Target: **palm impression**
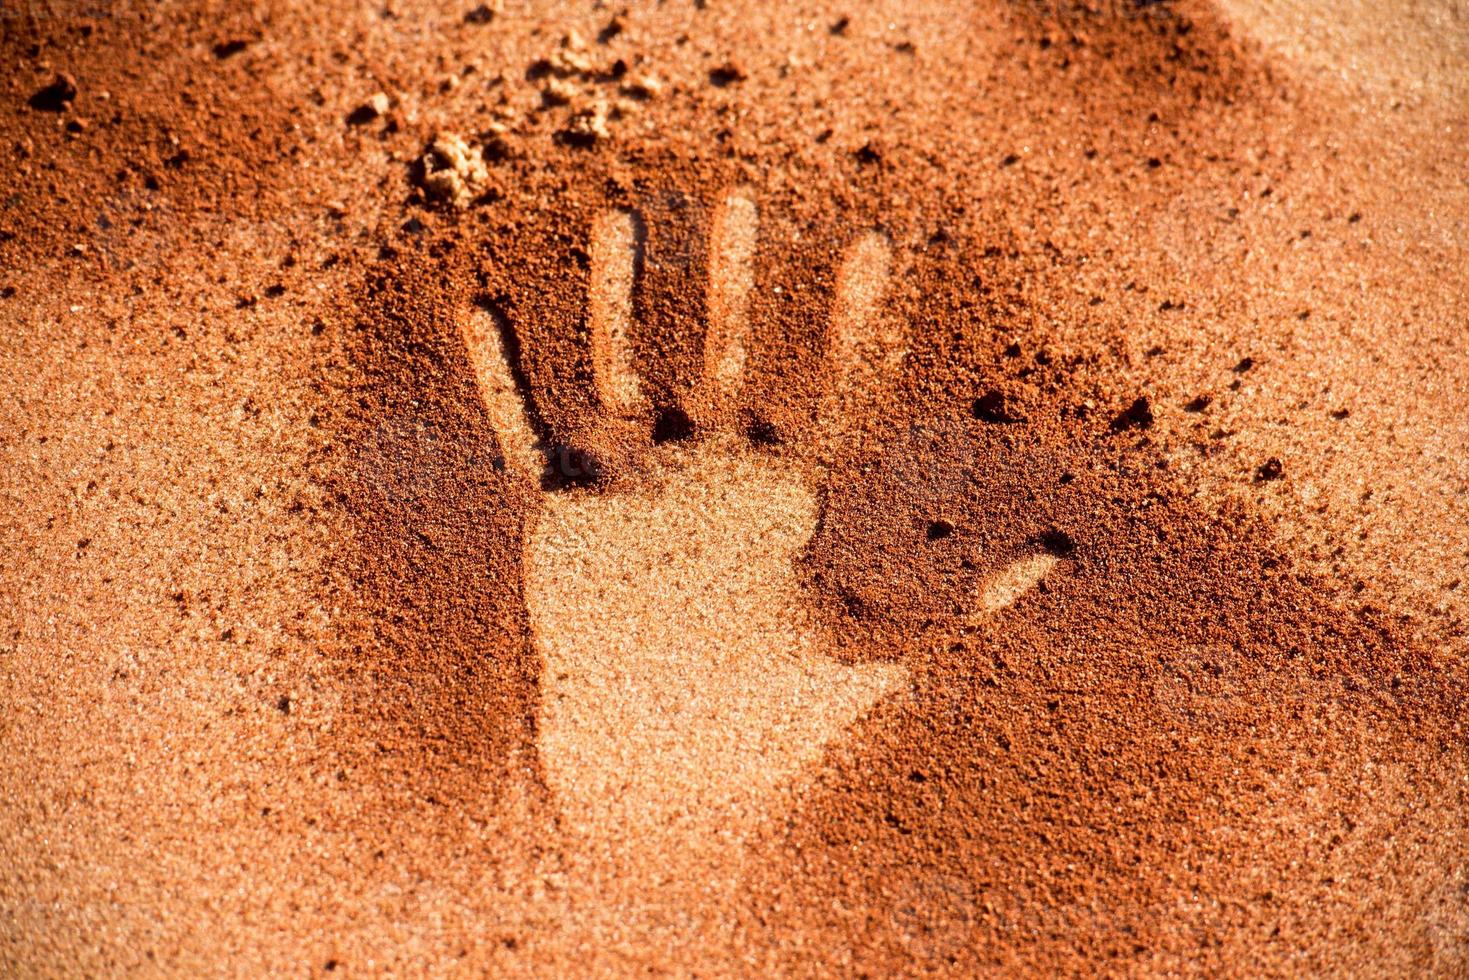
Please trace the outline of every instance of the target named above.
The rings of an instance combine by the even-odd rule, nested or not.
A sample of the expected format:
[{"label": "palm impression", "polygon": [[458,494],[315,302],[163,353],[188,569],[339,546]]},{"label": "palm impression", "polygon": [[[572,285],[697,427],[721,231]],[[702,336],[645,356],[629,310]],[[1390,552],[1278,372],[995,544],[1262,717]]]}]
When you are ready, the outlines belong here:
[{"label": "palm impression", "polygon": [[[536,738],[545,776],[566,829],[603,850],[690,854],[729,844],[728,831],[761,814],[773,792],[819,759],[825,747],[878,702],[906,689],[905,669],[894,662],[845,663],[830,651],[804,603],[795,565],[819,524],[826,475],[815,452],[771,455],[736,421],[751,339],[749,300],[756,289],[757,201],[740,189],[723,199],[711,220],[701,377],[678,425],[656,420],[629,343],[642,270],[636,213],[606,212],[590,230],[587,331],[594,408],[607,420],[656,429],[635,459],[591,482],[556,467],[568,461],[538,423],[545,409],[526,381],[520,332],[492,303],[474,307],[462,320],[465,344],[507,468],[539,494],[538,514],[527,522],[523,544],[526,605],[541,677]],[[892,383],[903,362],[903,331],[885,315],[883,301],[891,271],[890,245],[875,231],[847,244],[829,301],[816,422],[802,437],[813,446],[842,438],[873,390]],[[1014,563],[984,584],[968,603],[974,615],[994,614],[1040,581],[1057,559],[1041,553]]]}]

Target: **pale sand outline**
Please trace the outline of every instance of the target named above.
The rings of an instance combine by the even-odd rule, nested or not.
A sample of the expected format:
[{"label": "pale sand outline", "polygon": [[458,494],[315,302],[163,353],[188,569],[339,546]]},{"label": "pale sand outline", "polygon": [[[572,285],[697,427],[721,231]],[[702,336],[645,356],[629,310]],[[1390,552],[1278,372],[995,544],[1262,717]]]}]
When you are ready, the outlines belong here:
[{"label": "pale sand outline", "polygon": [[870,388],[889,381],[905,352],[883,314],[883,303],[891,277],[891,248],[885,237],[873,230],[860,235],[847,249],[838,272],[835,293],[826,331],[826,371],[830,382],[822,395],[818,414],[820,426],[829,429],[835,426],[844,408],[850,407],[856,390]]},{"label": "pale sand outline", "polygon": [[602,410],[616,416],[629,414],[640,404],[641,384],[632,362],[631,335],[634,320],[633,293],[642,247],[641,219],[633,211],[618,209],[605,212],[596,219],[591,235],[591,272],[588,297],[590,340],[594,383]]},{"label": "pale sand outline", "polygon": [[[727,441],[715,447],[674,448],[664,460],[666,472],[696,473],[693,482],[667,482],[650,493],[550,492],[526,531],[526,592],[536,650],[543,662],[539,752],[567,826],[599,860],[617,876],[665,879],[671,864],[713,860],[739,826],[751,826],[762,808],[851,725],[903,685],[908,671],[896,664],[841,665],[827,656],[792,600],[794,583],[783,566],[739,577],[762,564],[755,555],[727,573],[756,592],[779,579],[783,589],[764,598],[737,595],[734,604],[762,621],[755,648],[733,654],[746,660],[780,648],[790,660],[791,711],[803,710],[813,730],[782,716],[779,731],[789,730],[787,751],[762,743],[758,761],[779,771],[763,771],[738,753],[739,734],[706,724],[714,748],[679,754],[679,740],[700,735],[675,725],[665,740],[645,730],[619,736],[641,709],[606,704],[632,687],[675,702],[713,672],[690,663],[676,636],[652,641],[668,624],[639,622],[639,615],[678,615],[682,599],[655,601],[653,578],[707,586],[697,558],[681,566],[666,558],[639,565],[637,544],[649,536],[649,521],[682,513],[672,495],[689,494],[713,512],[732,506],[792,529],[781,555],[788,561],[803,545],[816,525],[816,500],[797,478],[749,453],[731,452]],[[884,235],[867,231],[844,251],[829,317],[824,362],[829,379],[817,416],[829,427],[858,391],[889,380],[904,354],[901,334],[883,314],[892,265],[891,247]],[[602,411],[629,415],[644,404],[630,342],[642,238],[640,218],[629,210],[601,214],[592,228],[592,272],[588,294],[591,364]],[[737,398],[745,364],[759,212],[748,189],[729,192],[713,220],[703,382],[715,400]],[[487,309],[476,309],[464,322],[465,339],[491,421],[516,475],[535,482],[544,460],[528,418],[531,392],[518,390],[513,323]],[[783,698],[773,687],[784,674],[762,662],[754,672],[734,666],[732,702],[710,706],[712,688],[692,696],[695,720],[758,719],[762,700]],[[1035,587],[1058,561],[1047,553],[1018,560],[980,586],[971,619],[996,614]],[[547,625],[538,588],[572,611],[615,603],[597,615],[628,627],[619,652],[617,637],[566,637],[576,625],[563,614]],[[638,643],[653,642],[678,661],[677,677],[663,676]],[[576,672],[594,679],[581,706],[559,707]],[[708,553],[733,546],[737,527],[694,545]],[[648,592],[628,589],[629,566],[649,579]],[[684,529],[694,539],[720,522],[699,518]],[[665,783],[689,790],[683,798],[667,796]],[[644,742],[645,758],[629,757],[628,750]],[[695,455],[715,458],[684,468]],[[749,785],[730,785],[738,771]],[[712,649],[717,661],[733,648]]]},{"label": "pale sand outline", "polygon": [[750,189],[741,187],[730,193],[715,214],[711,233],[707,309],[708,319],[704,341],[704,382],[714,403],[727,406],[738,397],[748,353],[746,343],[749,331],[748,302],[755,285],[754,258],[758,234],[758,210]]},{"label": "pale sand outline", "polygon": [[507,463],[519,478],[537,485],[545,463],[541,443],[530,423],[526,407],[528,403],[516,379],[517,366],[511,363],[511,329],[507,319],[499,311],[482,304],[476,304],[462,317],[461,332],[483,401]]},{"label": "pale sand outline", "polygon": [[981,584],[977,594],[977,607],[972,616],[981,617],[992,615],[1012,605],[1039,584],[1048,573],[1059,563],[1059,559],[1049,553],[1040,553],[1013,562]]}]

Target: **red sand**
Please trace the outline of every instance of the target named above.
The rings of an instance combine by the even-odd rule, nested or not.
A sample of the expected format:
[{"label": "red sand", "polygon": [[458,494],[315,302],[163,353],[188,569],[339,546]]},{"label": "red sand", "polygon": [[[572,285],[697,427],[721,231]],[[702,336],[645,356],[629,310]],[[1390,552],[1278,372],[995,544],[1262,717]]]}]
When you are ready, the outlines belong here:
[{"label": "red sand", "polygon": [[[1373,11],[1312,43],[1320,9],[1209,3],[817,6],[708,2],[640,8],[263,5],[252,15],[202,6],[35,4],[0,16],[8,185],[0,202],[0,476],[9,559],[0,569],[0,966],[20,974],[153,972],[1075,972],[1459,975],[1469,962],[1464,716],[1468,186],[1463,47],[1431,4]],[[535,438],[556,464],[542,486],[518,464]],[[754,246],[723,209],[732,191],[754,204]],[[635,214],[620,246],[605,214]]]}]

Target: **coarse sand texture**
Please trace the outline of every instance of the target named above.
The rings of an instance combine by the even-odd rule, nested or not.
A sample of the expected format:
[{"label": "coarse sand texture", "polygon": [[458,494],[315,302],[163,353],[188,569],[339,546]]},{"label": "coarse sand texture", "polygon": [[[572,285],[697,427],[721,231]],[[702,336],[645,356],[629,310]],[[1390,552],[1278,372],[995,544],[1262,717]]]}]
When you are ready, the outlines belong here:
[{"label": "coarse sand texture", "polygon": [[665,0],[609,4],[594,0],[0,0],[0,876],[0,976],[793,976],[1469,977],[1469,13],[1462,0]]}]

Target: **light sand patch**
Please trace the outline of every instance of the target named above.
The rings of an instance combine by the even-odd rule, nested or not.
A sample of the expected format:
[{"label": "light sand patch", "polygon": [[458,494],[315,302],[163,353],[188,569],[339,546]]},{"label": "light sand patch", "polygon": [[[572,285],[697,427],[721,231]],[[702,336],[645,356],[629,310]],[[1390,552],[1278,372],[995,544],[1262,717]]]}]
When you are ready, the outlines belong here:
[{"label": "light sand patch", "polygon": [[630,410],[640,400],[640,385],[630,359],[630,335],[633,321],[632,292],[642,239],[639,217],[628,211],[616,210],[604,213],[596,222],[591,235],[591,280],[588,299],[590,310],[591,348],[598,394],[603,409],[617,415]]},{"label": "light sand patch", "polygon": [[538,440],[527,419],[512,365],[516,362],[509,348],[512,338],[502,317],[497,311],[477,305],[465,314],[461,327],[467,351],[478,381],[480,391],[507,463],[519,477],[533,484],[537,483],[545,461]]},{"label": "light sand patch", "polygon": [[715,399],[728,402],[737,393],[747,354],[746,339],[748,332],[747,310],[750,292],[754,287],[754,253],[757,236],[758,211],[748,190],[740,189],[730,194],[714,217],[711,238],[708,325],[704,343],[705,381]]},{"label": "light sand patch", "polygon": [[1366,92],[1425,101],[1462,114],[1469,80],[1469,5],[1460,0],[1289,0],[1222,0],[1221,7],[1244,31],[1296,62]]},{"label": "light sand patch", "polygon": [[1050,554],[1038,554],[1013,563],[986,581],[979,590],[975,611],[980,616],[993,614],[1013,604],[1037,585],[1059,560]]},{"label": "light sand patch", "polygon": [[611,496],[583,493],[551,496],[527,543],[526,594],[535,643],[543,662],[540,750],[548,781],[561,807],[566,829],[625,873],[656,876],[738,843],[774,790],[821,756],[822,748],[903,681],[903,670],[891,664],[844,665],[824,655],[800,602],[794,560],[816,526],[816,497],[783,469],[750,454],[693,459],[683,454],[670,459],[665,484],[654,492]]},{"label": "light sand patch", "polygon": [[891,272],[891,248],[886,239],[876,232],[868,232],[859,237],[847,250],[837,276],[836,289],[827,330],[827,355],[829,382],[820,407],[821,418],[829,426],[858,408],[859,396],[874,391],[891,378],[902,357],[901,331],[882,315]]}]

